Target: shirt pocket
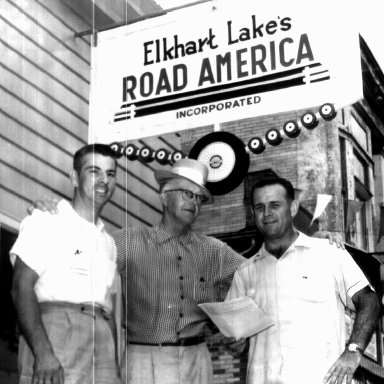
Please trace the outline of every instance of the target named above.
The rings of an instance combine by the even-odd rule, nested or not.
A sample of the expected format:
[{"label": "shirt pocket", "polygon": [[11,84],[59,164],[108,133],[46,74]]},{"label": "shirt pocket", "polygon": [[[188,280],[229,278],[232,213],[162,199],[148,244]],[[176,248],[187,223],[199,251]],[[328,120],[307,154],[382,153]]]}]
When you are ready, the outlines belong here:
[{"label": "shirt pocket", "polygon": [[203,277],[198,279],[194,283],[194,294],[195,298],[194,298],[198,303],[213,302],[218,301],[217,297],[218,295],[217,289],[213,281],[207,280]]},{"label": "shirt pocket", "polygon": [[305,302],[314,303],[322,303],[326,301],[326,296],[325,281],[326,279],[320,271],[316,271],[311,269],[312,270],[306,270],[298,271],[295,277],[295,293],[298,298],[299,299]]}]

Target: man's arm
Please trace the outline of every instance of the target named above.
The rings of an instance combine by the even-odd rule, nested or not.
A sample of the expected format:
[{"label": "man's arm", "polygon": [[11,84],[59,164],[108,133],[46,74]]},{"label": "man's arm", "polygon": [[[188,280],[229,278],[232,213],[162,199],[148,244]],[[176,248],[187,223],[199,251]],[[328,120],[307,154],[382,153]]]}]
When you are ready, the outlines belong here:
[{"label": "man's arm", "polygon": [[219,301],[223,301],[226,297],[232,283],[234,275],[237,270],[246,260],[246,258],[234,250],[226,244],[222,243],[221,255],[221,259],[220,264],[218,269],[219,279],[217,284],[215,287],[216,292],[215,296],[215,300]]},{"label": "man's arm", "polygon": [[64,384],[64,374],[62,366],[54,354],[52,346],[49,340],[43,324],[41,318],[39,307],[35,293],[34,288],[38,275],[19,258],[17,256],[14,268],[12,295],[17,313],[20,327],[23,335],[31,349],[35,358],[33,383],[42,382],[48,382],[54,384]]},{"label": "man's arm", "polygon": [[[354,294],[352,300],[356,309],[356,316],[352,332],[348,344],[355,343],[364,351],[370,340],[377,323],[379,315],[379,303],[376,294],[367,286]],[[323,381],[332,384],[341,384],[345,376],[347,377],[346,383],[351,384],[353,376],[360,363],[362,356],[361,352],[350,352],[347,348],[329,370]]]},{"label": "man's arm", "polygon": [[353,295],[352,300],[356,308],[356,316],[352,332],[349,343],[357,343],[364,351],[369,343],[378,321],[380,308],[376,294],[367,286]]}]

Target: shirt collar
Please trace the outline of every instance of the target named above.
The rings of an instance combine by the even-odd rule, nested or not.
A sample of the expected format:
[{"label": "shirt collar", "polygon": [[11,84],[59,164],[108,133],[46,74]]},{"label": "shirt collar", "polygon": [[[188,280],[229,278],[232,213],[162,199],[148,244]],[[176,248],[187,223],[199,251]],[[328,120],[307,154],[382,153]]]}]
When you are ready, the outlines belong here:
[{"label": "shirt collar", "polygon": [[[298,235],[297,239],[292,243],[286,251],[283,256],[287,254],[289,252],[295,250],[295,249],[300,247],[309,248],[311,243],[311,238],[299,231],[297,231]],[[267,255],[268,254],[269,255],[268,251],[266,251],[264,242],[261,247],[254,257],[255,260],[261,259]]]},{"label": "shirt collar", "polygon": [[300,247],[309,248],[311,247],[311,243],[312,243],[311,237],[308,236],[301,232],[296,230],[296,231],[299,235],[295,241],[295,242],[291,244],[287,251],[291,249],[292,248]]},{"label": "shirt collar", "polygon": [[154,240],[158,242],[159,243],[163,243],[172,239],[177,239],[186,244],[187,245],[191,243],[193,235],[193,231],[188,231],[187,233],[177,236],[172,233],[160,222],[155,228],[154,226]]},{"label": "shirt collar", "polygon": [[104,225],[103,221],[99,218],[96,224],[90,222],[80,216],[73,208],[71,204],[67,201],[63,199],[62,201],[61,199],[57,205],[57,210],[58,208],[59,212],[65,215],[69,218],[77,222],[81,225],[88,226],[95,228],[100,232],[104,229]]}]

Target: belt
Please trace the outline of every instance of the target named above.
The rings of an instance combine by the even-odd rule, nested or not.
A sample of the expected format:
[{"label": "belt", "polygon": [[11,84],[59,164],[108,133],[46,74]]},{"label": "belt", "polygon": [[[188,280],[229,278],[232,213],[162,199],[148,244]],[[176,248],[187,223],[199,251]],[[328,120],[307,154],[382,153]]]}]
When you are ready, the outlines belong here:
[{"label": "belt", "polygon": [[67,302],[57,301],[51,301],[53,302],[47,301],[49,302],[43,302],[39,303],[40,312],[45,313],[49,312],[52,310],[56,309],[69,310],[84,313],[82,314],[89,315],[95,317],[102,317],[107,320],[111,319],[111,314],[107,310],[100,306],[91,304],[81,303],[80,304]]},{"label": "belt", "polygon": [[199,344],[205,342],[205,338],[204,336],[200,336],[198,337],[194,337],[185,339],[181,339],[176,342],[172,342],[154,343],[148,343],[140,342],[128,341],[128,344],[134,345],[155,346],[164,346],[162,347],[171,346],[191,346]]}]

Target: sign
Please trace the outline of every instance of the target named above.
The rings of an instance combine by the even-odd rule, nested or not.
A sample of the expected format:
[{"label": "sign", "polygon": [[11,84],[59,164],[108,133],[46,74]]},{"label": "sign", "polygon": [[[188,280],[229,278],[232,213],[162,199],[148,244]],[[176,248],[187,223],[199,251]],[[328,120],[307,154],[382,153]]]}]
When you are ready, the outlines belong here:
[{"label": "sign", "polygon": [[92,48],[90,111],[90,141],[108,142],[134,139],[223,122],[305,108],[317,107],[326,102],[333,103],[338,108],[359,100],[362,95],[359,37],[348,17],[341,17],[327,1],[317,5],[296,1],[272,1],[260,3],[253,0],[217,0],[173,11],[168,14],[98,33],[96,46]]}]

